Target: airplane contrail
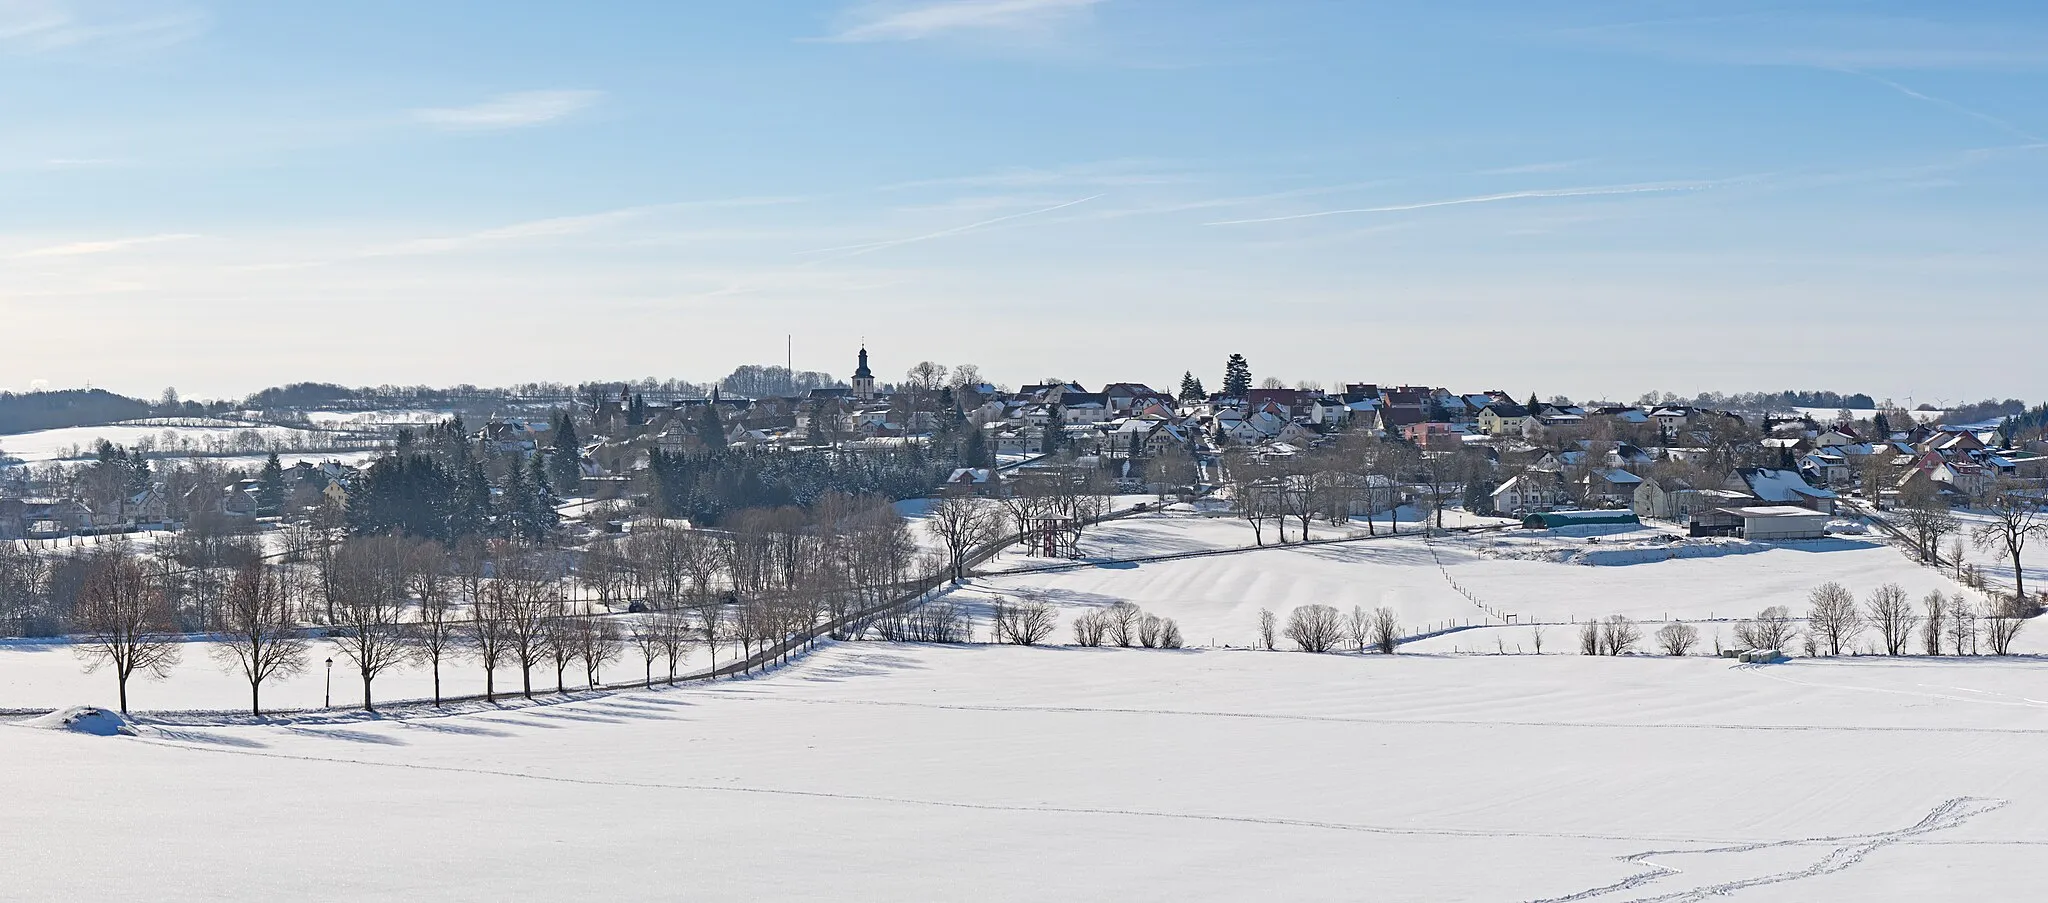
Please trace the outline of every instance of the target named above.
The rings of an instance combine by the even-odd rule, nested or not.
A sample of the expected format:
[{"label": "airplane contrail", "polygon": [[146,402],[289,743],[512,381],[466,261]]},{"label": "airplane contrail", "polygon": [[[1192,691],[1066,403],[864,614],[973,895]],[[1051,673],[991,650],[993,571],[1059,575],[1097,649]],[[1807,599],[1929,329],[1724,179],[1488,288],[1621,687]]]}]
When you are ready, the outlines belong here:
[{"label": "airplane contrail", "polygon": [[1265,223],[1342,215],[1409,211],[1440,207],[1526,199],[1612,195],[1700,190],[1708,185],[1695,184],[1651,184],[1521,191],[1472,197],[1363,208],[1354,208],[1267,217],[1210,222],[1203,225],[1216,226]]}]

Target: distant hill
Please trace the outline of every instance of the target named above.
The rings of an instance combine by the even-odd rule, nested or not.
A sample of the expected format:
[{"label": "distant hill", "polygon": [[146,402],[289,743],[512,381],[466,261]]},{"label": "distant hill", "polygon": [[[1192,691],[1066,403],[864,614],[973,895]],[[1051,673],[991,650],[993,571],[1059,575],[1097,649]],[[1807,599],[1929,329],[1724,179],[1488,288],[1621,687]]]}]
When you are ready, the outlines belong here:
[{"label": "distant hill", "polygon": [[149,403],[98,389],[69,389],[18,394],[0,391],[0,434],[79,426],[94,426],[151,416],[153,409]]}]

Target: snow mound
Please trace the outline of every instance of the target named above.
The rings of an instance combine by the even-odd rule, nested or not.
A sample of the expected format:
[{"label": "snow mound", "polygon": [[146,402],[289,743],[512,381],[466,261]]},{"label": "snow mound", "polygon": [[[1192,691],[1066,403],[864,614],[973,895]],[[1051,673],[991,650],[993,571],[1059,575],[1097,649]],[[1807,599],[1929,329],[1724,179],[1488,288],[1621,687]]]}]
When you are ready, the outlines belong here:
[{"label": "snow mound", "polygon": [[100,736],[133,735],[137,732],[128,719],[118,713],[91,706],[75,706],[24,721],[25,726],[49,730],[58,730]]},{"label": "snow mound", "polygon": [[1863,535],[1869,532],[1869,526],[1861,522],[1837,519],[1829,521],[1826,527],[1826,532],[1830,534],[1844,534]]}]

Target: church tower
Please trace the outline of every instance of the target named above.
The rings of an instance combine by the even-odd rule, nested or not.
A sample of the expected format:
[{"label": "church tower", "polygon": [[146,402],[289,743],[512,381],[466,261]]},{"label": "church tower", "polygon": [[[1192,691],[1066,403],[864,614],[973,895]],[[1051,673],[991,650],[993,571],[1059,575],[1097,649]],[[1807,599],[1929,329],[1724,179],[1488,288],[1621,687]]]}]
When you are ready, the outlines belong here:
[{"label": "church tower", "polygon": [[862,400],[872,400],[875,395],[875,381],[869,365],[868,353],[863,344],[859,352],[858,365],[851,380],[853,394],[855,398]]}]

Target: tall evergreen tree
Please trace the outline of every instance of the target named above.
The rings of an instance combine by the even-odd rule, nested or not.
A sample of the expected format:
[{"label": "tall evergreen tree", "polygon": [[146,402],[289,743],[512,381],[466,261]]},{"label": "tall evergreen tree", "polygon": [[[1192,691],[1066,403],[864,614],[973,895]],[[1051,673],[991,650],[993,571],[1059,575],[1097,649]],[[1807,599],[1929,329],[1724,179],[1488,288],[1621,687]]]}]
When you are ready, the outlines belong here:
[{"label": "tall evergreen tree", "polygon": [[1064,419],[1064,408],[1059,402],[1053,402],[1046,407],[1048,415],[1041,445],[1043,452],[1049,455],[1065,445]]},{"label": "tall evergreen tree", "polygon": [[1179,388],[1178,399],[1183,405],[1190,405],[1197,404],[1206,399],[1206,393],[1200,380],[1192,376],[1191,372],[1184,372]]},{"label": "tall evergreen tree", "polygon": [[1252,375],[1247,359],[1241,354],[1232,353],[1226,363],[1223,390],[1224,396],[1243,399],[1252,387]]},{"label": "tall evergreen tree", "polygon": [[464,470],[456,472],[458,476],[450,509],[449,535],[451,539],[487,534],[492,516],[492,498],[490,486],[481,462],[470,462]]},{"label": "tall evergreen tree", "polygon": [[639,393],[633,393],[627,411],[627,422],[629,426],[638,427],[646,425],[647,421],[647,407],[643,395]]},{"label": "tall evergreen tree", "polygon": [[562,413],[556,421],[552,443],[546,456],[546,463],[539,471],[543,484],[551,483],[556,492],[570,494],[577,491],[582,477],[581,458],[581,443],[576,431],[572,417],[567,413]]},{"label": "tall evergreen tree", "polygon": [[727,446],[725,428],[717,408],[716,393],[714,392],[713,399],[704,405],[698,416],[697,436],[706,449],[715,452],[724,450]]},{"label": "tall evergreen tree", "polygon": [[279,456],[274,451],[268,457],[259,474],[258,507],[260,513],[275,515],[281,513],[284,505],[285,489],[283,470]]},{"label": "tall evergreen tree", "polygon": [[980,468],[989,466],[989,450],[985,431],[970,425],[962,447],[961,467]]},{"label": "tall evergreen tree", "polygon": [[532,487],[527,516],[540,535],[552,530],[558,521],[557,507],[559,503],[559,495],[550,487],[546,472],[546,464],[537,456],[531,460],[529,482]]}]

